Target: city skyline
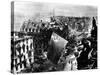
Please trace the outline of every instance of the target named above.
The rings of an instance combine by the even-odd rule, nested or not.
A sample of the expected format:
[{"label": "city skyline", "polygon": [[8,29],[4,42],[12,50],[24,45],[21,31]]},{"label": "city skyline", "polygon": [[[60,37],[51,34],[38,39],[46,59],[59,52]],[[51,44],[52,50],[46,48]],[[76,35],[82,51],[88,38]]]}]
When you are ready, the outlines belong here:
[{"label": "city skyline", "polygon": [[23,22],[23,21],[27,21],[29,19],[33,19],[33,20],[38,18],[42,16],[47,17],[51,16],[51,14],[52,16],[54,11],[54,15],[57,16],[69,16],[80,17],[84,16],[88,17],[97,16],[97,7],[91,6],[84,6],[80,5],[82,6],[75,5],[61,4],[51,3],[47,3],[33,2],[16,2],[18,1],[14,2],[14,13],[13,11],[14,15],[14,31],[19,31],[21,26],[22,26]]}]

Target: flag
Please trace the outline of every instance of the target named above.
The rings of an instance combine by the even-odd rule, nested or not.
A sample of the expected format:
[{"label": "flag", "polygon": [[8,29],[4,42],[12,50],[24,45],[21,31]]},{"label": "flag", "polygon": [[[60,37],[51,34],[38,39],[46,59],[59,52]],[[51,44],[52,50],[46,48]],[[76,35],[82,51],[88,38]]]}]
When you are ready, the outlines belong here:
[{"label": "flag", "polygon": [[69,42],[57,34],[53,32],[51,36],[50,42],[49,45],[48,54],[47,55],[49,60],[51,60],[54,64],[58,64],[57,63],[61,55],[61,53],[64,49],[66,45],[66,44]]}]

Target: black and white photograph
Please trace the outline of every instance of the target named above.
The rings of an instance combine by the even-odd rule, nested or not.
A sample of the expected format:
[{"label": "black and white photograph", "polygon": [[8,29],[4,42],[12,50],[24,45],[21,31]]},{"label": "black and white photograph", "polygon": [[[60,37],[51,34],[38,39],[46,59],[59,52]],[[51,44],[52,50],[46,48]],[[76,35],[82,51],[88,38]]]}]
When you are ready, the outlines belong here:
[{"label": "black and white photograph", "polygon": [[26,73],[30,73],[49,72],[70,71],[87,70],[94,69],[98,69],[98,47],[97,49],[98,43],[98,34],[97,36],[98,30],[98,12],[97,14],[98,9],[96,6],[84,5],[74,5],[63,3],[55,3],[41,2],[21,1],[12,1],[11,4],[11,46],[10,53],[11,51],[10,57],[11,55],[10,61],[11,59],[10,66],[10,73],[15,74]]}]

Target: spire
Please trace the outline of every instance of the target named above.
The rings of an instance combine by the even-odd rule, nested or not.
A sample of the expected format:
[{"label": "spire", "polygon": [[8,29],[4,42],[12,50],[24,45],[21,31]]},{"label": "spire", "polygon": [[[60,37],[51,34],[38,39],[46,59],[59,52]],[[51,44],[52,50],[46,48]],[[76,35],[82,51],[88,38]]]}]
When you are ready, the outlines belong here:
[{"label": "spire", "polygon": [[55,16],[55,9],[53,7],[53,16]]}]

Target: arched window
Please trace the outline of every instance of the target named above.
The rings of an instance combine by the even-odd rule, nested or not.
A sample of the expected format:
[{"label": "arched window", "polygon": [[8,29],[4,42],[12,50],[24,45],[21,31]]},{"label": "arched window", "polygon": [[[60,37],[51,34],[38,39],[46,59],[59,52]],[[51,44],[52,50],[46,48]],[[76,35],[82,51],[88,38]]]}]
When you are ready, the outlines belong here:
[{"label": "arched window", "polygon": [[34,29],[32,29],[32,32],[34,32]]},{"label": "arched window", "polygon": [[31,32],[31,28],[29,28],[29,32]]},{"label": "arched window", "polygon": [[27,33],[27,28],[25,30]]}]

